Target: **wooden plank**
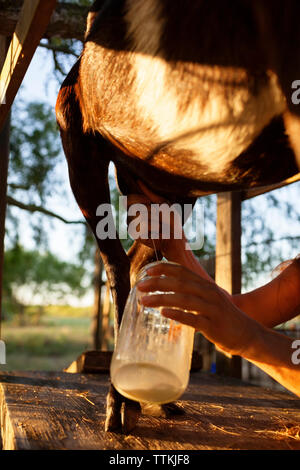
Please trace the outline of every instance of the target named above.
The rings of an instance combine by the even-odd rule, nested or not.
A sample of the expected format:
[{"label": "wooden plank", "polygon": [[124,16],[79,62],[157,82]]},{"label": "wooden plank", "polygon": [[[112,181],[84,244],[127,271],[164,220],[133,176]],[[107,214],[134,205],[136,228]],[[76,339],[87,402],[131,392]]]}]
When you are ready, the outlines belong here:
[{"label": "wooden plank", "polygon": [[[231,294],[238,294],[241,290],[241,192],[218,193],[217,204],[216,246],[216,266],[215,279],[217,284]],[[218,351],[216,353],[216,370],[218,374],[223,374],[241,378],[241,357],[234,357],[230,358]]]},{"label": "wooden plank", "polygon": [[295,175],[279,183],[272,185],[255,188],[247,190],[242,192],[242,200],[246,200],[266,193],[280,188],[294,183],[300,181],[300,172]]},{"label": "wooden plank", "polygon": [[8,52],[0,76],[0,103],[5,103],[0,106],[0,130],[4,124],[11,106],[27,70],[35,51],[36,50],[50,20],[51,15],[56,5],[56,0],[24,0],[24,2],[16,28],[12,38]]},{"label": "wooden plank", "polygon": [[28,449],[39,450],[167,450],[225,450],[234,449],[281,450],[300,449],[300,412],[299,399],[292,395],[248,385],[236,379],[223,378],[199,372],[192,374],[187,391],[177,403],[185,412],[168,418],[143,415],[132,433],[128,435],[116,433],[104,433],[106,395],[108,388],[108,376],[41,372],[19,372],[7,373],[1,372],[0,378],[1,430],[2,434],[3,450],[19,450]]},{"label": "wooden plank", "polygon": [[[8,168],[9,158],[9,147],[10,125],[10,113],[9,113],[2,131],[0,131],[0,339],[1,341],[2,305],[2,295],[3,275],[4,253],[5,222],[6,214],[7,185]],[[8,42],[6,38],[0,35],[0,70],[5,60],[8,47]]]},{"label": "wooden plank", "polygon": [[92,350],[84,352],[63,371],[70,373],[105,373],[109,373],[111,360],[113,351],[107,351]]}]

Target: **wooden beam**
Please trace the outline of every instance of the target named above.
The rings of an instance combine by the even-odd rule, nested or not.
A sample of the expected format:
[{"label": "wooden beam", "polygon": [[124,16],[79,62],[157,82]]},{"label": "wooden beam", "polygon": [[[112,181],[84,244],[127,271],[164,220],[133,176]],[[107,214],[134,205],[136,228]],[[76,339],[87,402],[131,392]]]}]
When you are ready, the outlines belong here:
[{"label": "wooden beam", "polygon": [[300,181],[300,173],[297,173],[297,174],[279,183],[272,185],[265,186],[251,189],[242,192],[242,200],[246,200],[266,193],[280,188],[289,185],[298,181]]},{"label": "wooden beam", "polygon": [[92,325],[93,349],[97,350],[101,350],[102,345],[103,331],[103,313],[102,290],[102,286],[106,284],[102,280],[102,275],[104,267],[98,246],[95,248],[94,263],[94,278],[93,282],[94,286],[94,301],[92,317]]},{"label": "wooden beam", "polygon": [[0,76],[0,113],[0,131],[5,122],[12,104],[22,82],[35,51],[47,27],[56,4],[56,0],[24,0],[23,5],[17,25],[11,41],[10,46]]},{"label": "wooden beam", "polygon": [[[238,294],[241,290],[241,192],[218,193],[217,206],[216,246],[216,268],[215,279],[217,284],[231,294]],[[216,355],[216,373],[241,378],[241,358],[236,356],[229,358],[217,350]]]},{"label": "wooden beam", "polygon": [[[5,226],[6,211],[7,191],[7,177],[8,173],[9,151],[10,122],[10,112],[0,133],[0,341],[2,334],[1,336],[2,304],[3,267],[4,263],[4,248]],[[0,35],[0,69],[4,62],[8,47],[8,39]]]}]

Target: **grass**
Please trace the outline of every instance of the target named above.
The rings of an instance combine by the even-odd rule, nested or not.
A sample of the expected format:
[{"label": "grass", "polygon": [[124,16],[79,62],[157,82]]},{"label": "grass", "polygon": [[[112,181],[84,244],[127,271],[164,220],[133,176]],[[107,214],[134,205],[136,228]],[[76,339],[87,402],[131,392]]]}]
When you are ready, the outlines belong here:
[{"label": "grass", "polygon": [[2,326],[2,338],[5,342],[6,346],[6,365],[0,365],[0,370],[63,370],[85,350],[92,348],[91,333],[91,308],[76,308],[68,306],[51,306],[45,308],[45,311],[40,318],[38,322],[30,309],[25,313],[26,322],[25,326],[19,326],[18,321],[16,317],[9,321],[4,322]]}]

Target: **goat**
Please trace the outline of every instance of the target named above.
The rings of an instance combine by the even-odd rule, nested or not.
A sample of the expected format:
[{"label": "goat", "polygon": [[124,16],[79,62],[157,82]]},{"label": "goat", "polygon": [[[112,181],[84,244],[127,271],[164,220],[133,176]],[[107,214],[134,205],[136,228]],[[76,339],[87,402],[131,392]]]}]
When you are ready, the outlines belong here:
[{"label": "goat", "polygon": [[[296,1],[262,0],[255,2],[248,0],[195,0],[191,3],[179,0],[97,0],[89,12],[83,51],[61,86],[56,105],[56,114],[69,171],[70,184],[79,207],[95,235],[108,277],[115,306],[115,338],[117,336],[123,310],[135,273],[146,263],[154,260],[154,250],[135,242],[127,254],[123,251],[119,238],[99,240],[96,235],[97,207],[103,203],[109,203],[108,168],[110,161],[115,164],[120,191],[125,195],[139,192],[136,182],[138,178],[154,191],[171,202],[194,202],[197,197],[211,192],[230,191],[276,183],[297,173],[300,156],[299,109],[292,99],[292,82],[300,76],[300,55],[296,54],[299,42],[298,23],[300,4]],[[120,396],[111,385],[107,400],[106,430],[122,428],[127,432],[134,426],[140,412],[140,405]]]}]

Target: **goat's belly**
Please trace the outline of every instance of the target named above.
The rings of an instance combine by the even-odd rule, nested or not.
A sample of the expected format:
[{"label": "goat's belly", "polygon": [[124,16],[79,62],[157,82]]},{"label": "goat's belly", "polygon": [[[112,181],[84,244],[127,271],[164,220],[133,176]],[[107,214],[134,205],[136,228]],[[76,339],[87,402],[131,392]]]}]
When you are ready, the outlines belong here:
[{"label": "goat's belly", "polygon": [[140,159],[147,160],[149,164],[172,173],[191,178],[214,179],[217,174],[224,173],[232,161],[245,151],[274,117],[281,114],[286,106],[285,100],[277,84],[276,76],[272,74],[265,75],[263,79],[250,76],[245,70],[187,64],[170,64],[159,58],[136,53],[126,59],[128,63],[127,74],[114,75],[113,67],[106,56],[98,72],[102,77],[92,100],[96,98],[92,115],[99,115],[99,103],[101,103],[101,116],[87,127],[95,128],[129,154]]}]

